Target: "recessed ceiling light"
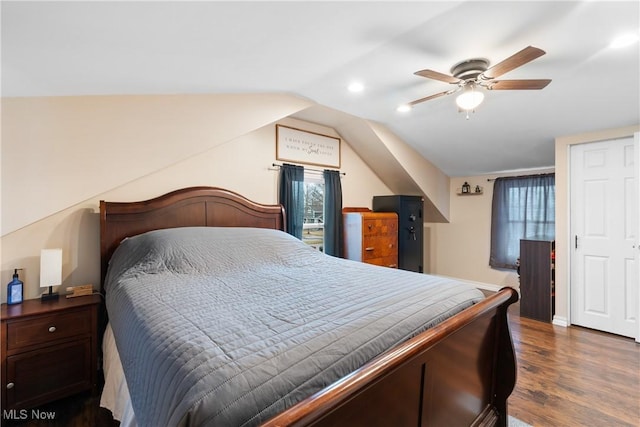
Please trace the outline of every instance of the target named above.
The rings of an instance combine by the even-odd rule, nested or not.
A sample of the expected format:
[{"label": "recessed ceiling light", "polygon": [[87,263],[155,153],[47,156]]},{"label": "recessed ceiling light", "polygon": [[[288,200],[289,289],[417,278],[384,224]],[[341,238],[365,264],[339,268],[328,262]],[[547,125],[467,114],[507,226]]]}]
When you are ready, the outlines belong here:
[{"label": "recessed ceiling light", "polygon": [[410,105],[404,104],[397,107],[397,109],[398,112],[407,112],[411,110],[412,109]]},{"label": "recessed ceiling light", "polygon": [[348,87],[348,89],[349,91],[354,93],[361,92],[364,90],[364,86],[362,83],[358,82],[352,82]]},{"label": "recessed ceiling light", "polygon": [[625,34],[618,37],[613,40],[610,44],[610,48],[621,48],[626,47],[633,44],[639,40],[639,36],[637,34],[629,33],[630,34]]}]

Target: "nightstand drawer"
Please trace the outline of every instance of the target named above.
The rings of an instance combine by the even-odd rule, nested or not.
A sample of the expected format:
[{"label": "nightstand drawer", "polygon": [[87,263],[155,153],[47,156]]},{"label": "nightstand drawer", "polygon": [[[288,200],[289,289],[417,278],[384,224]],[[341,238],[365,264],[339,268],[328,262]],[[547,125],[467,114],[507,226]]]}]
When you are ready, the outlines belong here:
[{"label": "nightstand drawer", "polygon": [[91,353],[91,339],[87,338],[12,356],[7,357],[7,376],[4,380],[7,406],[11,408],[20,408],[33,407],[52,400],[60,398],[91,388],[92,384],[92,378]]},{"label": "nightstand drawer", "polygon": [[29,319],[9,321],[7,324],[7,350],[36,345],[60,339],[86,334],[92,333],[91,309],[86,308],[50,314],[34,317]]}]

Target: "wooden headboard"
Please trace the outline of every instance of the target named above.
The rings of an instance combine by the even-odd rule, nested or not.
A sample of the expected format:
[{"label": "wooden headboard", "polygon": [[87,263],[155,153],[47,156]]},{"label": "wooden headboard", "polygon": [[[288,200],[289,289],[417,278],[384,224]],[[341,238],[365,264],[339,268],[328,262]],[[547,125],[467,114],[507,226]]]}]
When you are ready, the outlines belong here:
[{"label": "wooden headboard", "polygon": [[153,230],[188,226],[249,227],[268,228],[286,231],[284,208],[280,205],[265,205],[253,202],[237,193],[220,188],[200,186],[180,189],[149,200],[134,202],[112,202],[100,201],[101,284],[104,280],[109,260],[120,242],[125,238]]}]

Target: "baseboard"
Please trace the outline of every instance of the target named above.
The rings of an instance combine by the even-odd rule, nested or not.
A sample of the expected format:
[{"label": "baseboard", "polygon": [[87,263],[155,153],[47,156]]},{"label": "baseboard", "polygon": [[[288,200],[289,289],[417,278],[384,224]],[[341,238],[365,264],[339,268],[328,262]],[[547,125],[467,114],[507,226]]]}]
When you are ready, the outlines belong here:
[{"label": "baseboard", "polygon": [[553,317],[552,324],[563,327],[568,327],[568,322],[567,318],[559,316],[554,315]]}]

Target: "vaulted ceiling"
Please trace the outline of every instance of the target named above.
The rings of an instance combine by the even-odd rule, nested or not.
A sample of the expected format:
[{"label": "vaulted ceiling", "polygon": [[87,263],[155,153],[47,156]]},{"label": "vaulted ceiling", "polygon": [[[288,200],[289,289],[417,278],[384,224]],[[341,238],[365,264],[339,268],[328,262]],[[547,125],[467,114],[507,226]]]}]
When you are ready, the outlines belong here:
[{"label": "vaulted ceiling", "polygon": [[[517,1],[309,2],[203,2],[17,2],[2,1],[2,97],[131,94],[254,93],[287,93],[304,97],[329,108],[384,125],[449,176],[471,175],[501,171],[554,166],[554,137],[640,123],[640,49],[638,43],[616,50],[608,46],[613,37],[626,33],[639,34],[640,3],[636,1]],[[471,58],[486,58],[492,66],[531,44],[545,50],[546,54],[502,76],[506,79],[553,79],[545,89],[528,91],[486,91],[484,102],[468,118],[455,107],[455,94],[417,104],[410,112],[400,113],[396,108],[413,100],[450,89],[451,84],[414,75],[415,70],[429,69],[449,74],[452,65]],[[339,128],[335,114],[312,116],[303,118]],[[361,82],[363,90],[354,94],[346,89],[353,82]]]}]

